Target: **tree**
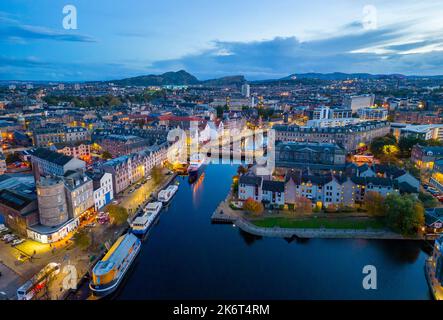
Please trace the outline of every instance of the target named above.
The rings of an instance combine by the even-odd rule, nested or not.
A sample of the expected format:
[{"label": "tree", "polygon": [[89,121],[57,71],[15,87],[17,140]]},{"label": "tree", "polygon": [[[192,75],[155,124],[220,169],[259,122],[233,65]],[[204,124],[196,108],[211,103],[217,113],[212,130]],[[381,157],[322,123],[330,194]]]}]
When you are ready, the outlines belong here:
[{"label": "tree", "polygon": [[239,165],[239,168],[238,166],[237,171],[238,175],[242,175],[248,172],[248,168],[241,165]]},{"label": "tree", "polygon": [[237,175],[233,177],[233,179],[232,188],[235,195],[238,195],[239,180],[239,176]]},{"label": "tree", "polygon": [[443,142],[439,140],[435,139],[428,139],[430,140],[426,140],[425,143],[428,146],[443,146]]},{"label": "tree", "polygon": [[412,235],[418,232],[424,224],[424,208],[420,201],[416,199],[411,195],[405,195],[401,196],[396,194],[391,194],[385,198],[385,203],[387,215],[387,223],[392,229],[405,235]]},{"label": "tree", "polygon": [[248,198],[243,204],[243,210],[254,215],[260,215],[263,213],[264,209],[263,204],[260,202],[256,201],[251,198]]},{"label": "tree", "polygon": [[298,213],[300,213],[307,214],[312,213],[312,201],[307,198],[303,196],[297,196],[295,200],[294,210]]},{"label": "tree", "polygon": [[217,118],[221,118],[219,119],[223,118],[223,114],[225,110],[225,107],[227,110],[227,106],[223,107],[224,106],[217,106],[216,109]]},{"label": "tree", "polygon": [[126,222],[128,218],[128,212],[126,208],[116,205],[109,205],[108,208],[109,216],[111,220],[112,223],[116,225],[120,225]]},{"label": "tree", "polygon": [[108,151],[104,151],[102,154],[102,158],[106,160],[112,159],[112,154]]},{"label": "tree", "polygon": [[157,166],[154,166],[151,170],[151,175],[153,180],[155,184],[157,184],[161,183],[162,179],[162,172],[161,167]]},{"label": "tree", "polygon": [[390,134],[384,136],[375,138],[372,141],[369,147],[371,152],[372,152],[375,157],[379,158],[384,154],[383,150],[384,146],[389,145],[396,145],[397,143],[396,138]]},{"label": "tree", "polygon": [[90,246],[92,241],[91,238],[90,234],[85,230],[80,230],[75,234],[73,238],[74,242],[77,246],[83,250],[85,250]]},{"label": "tree", "polygon": [[15,162],[20,161],[20,160],[19,156],[15,153],[11,153],[7,155],[6,154],[6,158],[5,160],[7,164],[11,164]]},{"label": "tree", "polygon": [[401,137],[398,144],[399,150],[400,148],[401,156],[404,158],[410,158],[412,149],[414,145],[419,144],[424,144],[424,140],[411,136],[404,136],[406,137]]},{"label": "tree", "polygon": [[386,214],[384,202],[384,198],[380,193],[372,191],[370,191],[365,194],[364,200],[364,204],[365,208],[370,216],[375,216],[373,217],[381,216],[385,216]]},{"label": "tree", "polygon": [[426,208],[433,208],[437,206],[438,205],[438,201],[431,195],[426,193],[420,192],[418,196],[418,198],[422,203],[425,209]]}]

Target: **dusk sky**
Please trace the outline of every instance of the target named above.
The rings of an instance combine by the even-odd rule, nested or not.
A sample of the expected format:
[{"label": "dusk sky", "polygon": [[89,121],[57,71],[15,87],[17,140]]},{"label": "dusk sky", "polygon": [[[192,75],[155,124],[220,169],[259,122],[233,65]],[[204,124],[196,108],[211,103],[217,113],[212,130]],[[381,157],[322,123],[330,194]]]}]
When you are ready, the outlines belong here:
[{"label": "dusk sky", "polygon": [[[293,73],[318,72],[356,72],[430,75],[443,74],[443,1],[435,0],[369,1],[349,0],[345,1],[245,0],[210,1],[206,0],[144,0],[73,0],[69,1],[49,0],[1,0],[0,5],[0,80],[58,80],[62,81],[107,80],[184,69],[201,79],[240,74],[251,80],[283,77]],[[77,10],[77,30],[63,29],[63,6],[73,4]]]}]

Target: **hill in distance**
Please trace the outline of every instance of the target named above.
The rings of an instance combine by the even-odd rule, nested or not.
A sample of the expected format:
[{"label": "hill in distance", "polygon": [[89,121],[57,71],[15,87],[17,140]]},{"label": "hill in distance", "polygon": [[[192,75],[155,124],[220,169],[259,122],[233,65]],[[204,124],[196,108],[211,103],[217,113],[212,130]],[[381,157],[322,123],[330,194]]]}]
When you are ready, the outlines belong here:
[{"label": "hill in distance", "polygon": [[194,76],[184,70],[182,70],[175,72],[168,72],[158,75],[146,75],[110,81],[115,84],[125,86],[153,86],[176,85],[202,85],[213,86],[236,85],[240,85],[246,82],[245,77],[240,75],[236,76],[229,76],[220,78],[201,81]]},{"label": "hill in distance", "polygon": [[182,70],[175,72],[168,72],[158,75],[147,75],[134,77],[111,81],[112,82],[118,85],[127,86],[152,86],[175,85],[195,85],[199,84],[199,80],[195,77],[184,70]]},{"label": "hill in distance", "polygon": [[[118,85],[125,86],[153,86],[176,85],[191,85],[214,86],[240,86],[247,81],[243,75],[237,75],[205,80],[198,80],[196,77],[184,70],[174,72],[168,72],[157,75],[145,75],[118,80],[108,81]],[[359,79],[422,79],[426,78],[435,79],[443,79],[443,76],[407,76],[400,74],[386,74],[352,73],[347,73],[336,72],[332,73],[297,73],[278,79],[272,79],[251,81],[249,82],[258,84],[262,83],[271,84],[274,82],[290,82],[298,80],[336,80]]]}]

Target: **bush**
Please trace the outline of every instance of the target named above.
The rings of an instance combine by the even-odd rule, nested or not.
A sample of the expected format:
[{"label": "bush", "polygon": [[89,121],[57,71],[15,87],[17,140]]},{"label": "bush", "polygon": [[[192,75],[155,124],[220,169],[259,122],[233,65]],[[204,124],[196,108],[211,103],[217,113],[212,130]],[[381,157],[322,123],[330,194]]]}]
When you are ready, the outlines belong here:
[{"label": "bush", "polygon": [[263,204],[260,202],[256,201],[251,198],[249,198],[244,202],[243,206],[243,210],[254,215],[260,215],[263,213],[264,209]]}]

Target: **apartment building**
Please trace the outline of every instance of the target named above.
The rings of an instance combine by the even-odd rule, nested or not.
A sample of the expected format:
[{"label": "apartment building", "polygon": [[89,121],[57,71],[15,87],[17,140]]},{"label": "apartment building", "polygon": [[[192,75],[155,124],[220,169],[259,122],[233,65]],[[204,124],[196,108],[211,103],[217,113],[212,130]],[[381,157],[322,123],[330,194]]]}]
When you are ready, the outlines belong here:
[{"label": "apartment building", "polygon": [[390,132],[390,126],[388,122],[373,121],[369,122],[362,122],[357,124],[340,127],[322,128],[306,127],[302,127],[294,125],[274,125],[273,129],[276,131],[276,140],[286,142],[308,142],[331,143],[338,144],[348,152],[354,151],[365,145],[368,145],[374,138],[386,135]]}]

